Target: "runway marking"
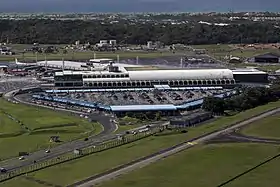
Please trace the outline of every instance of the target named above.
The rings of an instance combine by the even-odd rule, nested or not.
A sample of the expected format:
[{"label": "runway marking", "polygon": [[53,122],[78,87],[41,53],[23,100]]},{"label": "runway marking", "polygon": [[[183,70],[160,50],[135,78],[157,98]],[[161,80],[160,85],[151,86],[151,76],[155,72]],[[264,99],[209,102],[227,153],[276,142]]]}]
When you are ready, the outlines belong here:
[{"label": "runway marking", "polygon": [[198,143],[194,141],[192,142],[187,142],[188,145],[194,145],[198,144]]}]

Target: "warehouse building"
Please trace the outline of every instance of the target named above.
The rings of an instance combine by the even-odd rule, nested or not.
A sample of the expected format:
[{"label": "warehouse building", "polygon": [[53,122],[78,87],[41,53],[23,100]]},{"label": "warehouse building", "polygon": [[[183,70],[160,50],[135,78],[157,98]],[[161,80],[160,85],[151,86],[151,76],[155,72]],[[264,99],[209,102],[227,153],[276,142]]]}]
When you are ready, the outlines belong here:
[{"label": "warehouse building", "polygon": [[242,69],[238,69],[232,70],[234,79],[235,79],[236,83],[268,83],[268,73],[266,72],[261,71],[257,69],[249,68],[246,68]]},{"label": "warehouse building", "polygon": [[280,61],[280,55],[278,54],[271,53],[268,53],[264,54],[255,56],[248,61],[250,61],[256,63],[279,63]]},{"label": "warehouse building", "polygon": [[175,118],[170,120],[170,126],[173,127],[188,127],[193,126],[197,124],[201,123],[212,118],[214,118],[213,117],[212,113],[208,112],[200,112],[196,113],[193,113],[187,116],[180,116],[179,118]]}]

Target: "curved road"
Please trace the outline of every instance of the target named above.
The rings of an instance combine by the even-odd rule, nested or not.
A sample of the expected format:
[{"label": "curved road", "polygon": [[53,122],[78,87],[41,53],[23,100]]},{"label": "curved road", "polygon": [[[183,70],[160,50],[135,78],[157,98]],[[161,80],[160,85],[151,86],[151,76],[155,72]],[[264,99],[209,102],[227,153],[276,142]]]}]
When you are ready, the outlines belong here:
[{"label": "curved road", "polygon": [[[75,149],[80,149],[96,145],[104,141],[110,140],[118,137],[117,136],[110,133],[114,132],[117,128],[117,126],[111,121],[112,117],[111,116],[107,116],[103,114],[97,114],[95,115],[93,114],[89,116],[89,117],[99,122],[103,125],[103,131],[97,135],[91,136],[88,141],[79,140],[75,140],[70,142],[67,142],[63,144],[50,149],[50,153],[45,153],[45,150],[35,151],[37,152],[31,153],[28,157],[27,155],[25,160],[21,161],[17,158],[15,158],[7,160],[0,162],[0,166],[5,168],[10,172],[16,169],[21,167],[26,166],[33,164],[34,161],[38,162],[53,158],[54,157],[64,154],[68,152],[72,152]],[[52,107],[36,105],[36,104],[25,102],[18,98],[12,98],[15,91],[11,91],[7,93],[6,92],[5,97],[16,100],[16,101],[31,105],[34,105],[48,108],[53,109]],[[81,112],[73,111],[72,110],[58,109],[65,111],[74,113],[81,114]]]},{"label": "curved road", "polygon": [[[11,159],[0,162],[0,166],[6,168],[8,172],[12,172],[13,170],[18,169],[25,166],[32,165],[36,161],[37,163],[43,161],[62,155],[66,153],[71,152],[75,149],[80,149],[93,146],[109,140],[116,139],[120,135],[125,134],[125,131],[118,134],[112,134],[118,127],[112,122],[113,117],[102,113],[98,114],[93,114],[89,115],[90,118],[95,120],[99,122],[103,125],[103,130],[100,134],[89,137],[88,141],[80,140],[76,140],[69,142],[63,144],[50,149],[50,153],[46,153],[45,150],[36,151],[25,157],[25,160],[20,160],[16,158]],[[11,91],[5,94],[5,97],[12,99],[16,101],[31,105],[43,107],[53,109],[52,107],[39,105],[31,103],[24,101],[18,97],[13,97],[13,92],[16,91]],[[82,113],[80,112],[64,109],[57,109],[60,110],[80,114]],[[137,130],[147,127],[146,126],[135,128],[130,131]],[[158,126],[162,124],[154,123],[156,124],[146,124],[153,126]]]},{"label": "curved road", "polygon": [[207,134],[198,138],[196,138],[190,141],[159,152],[157,153],[138,160],[124,165],[110,171],[105,172],[76,183],[68,186],[75,187],[73,186],[86,187],[90,187],[105,181],[110,180],[118,176],[129,172],[136,169],[140,168],[169,156],[190,148],[199,143],[204,143],[218,136],[219,136],[233,132],[237,129],[238,129],[253,122],[269,116],[274,114],[280,112],[280,108],[278,108],[264,113],[241,122],[229,127],[227,127],[221,130]]}]

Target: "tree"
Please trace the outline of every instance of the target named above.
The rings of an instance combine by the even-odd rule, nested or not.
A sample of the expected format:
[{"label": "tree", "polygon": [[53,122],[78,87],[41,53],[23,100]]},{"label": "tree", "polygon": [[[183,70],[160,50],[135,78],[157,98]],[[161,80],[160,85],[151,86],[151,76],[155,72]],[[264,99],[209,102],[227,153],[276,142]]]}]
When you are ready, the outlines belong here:
[{"label": "tree", "polygon": [[[44,44],[59,44],[63,43],[68,44],[78,40],[84,43],[88,42],[94,44],[103,39],[116,39],[121,44],[146,44],[147,41],[159,41],[167,45],[176,43],[191,44],[206,44],[229,43],[240,43],[240,38],[242,38],[242,43],[253,43],[257,42],[264,43],[276,43],[279,39],[280,28],[275,26],[269,22],[258,22],[232,23],[228,26],[224,27],[219,27],[211,25],[205,25],[192,21],[188,24],[180,24],[176,25],[161,23],[156,24],[148,22],[144,23],[138,23],[130,24],[126,21],[121,21],[117,24],[101,23],[97,20],[86,21],[80,20],[71,21],[67,20],[63,21],[59,20],[41,20],[32,19],[28,20],[0,20],[0,26],[1,42],[4,42],[8,36],[10,42],[14,43],[29,44],[33,44],[34,42]],[[200,18],[191,18],[195,20]],[[178,16],[176,19],[180,19]]]},{"label": "tree", "polygon": [[202,108],[215,114],[222,115],[220,114],[224,114],[225,107],[225,103],[223,99],[222,98],[214,97],[207,97],[206,99],[205,97],[203,103]]}]

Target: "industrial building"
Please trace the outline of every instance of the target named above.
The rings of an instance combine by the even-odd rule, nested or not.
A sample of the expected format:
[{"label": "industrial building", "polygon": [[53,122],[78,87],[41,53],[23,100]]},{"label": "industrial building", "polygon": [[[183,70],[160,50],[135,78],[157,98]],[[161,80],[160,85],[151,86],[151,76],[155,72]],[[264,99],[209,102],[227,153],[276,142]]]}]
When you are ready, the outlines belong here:
[{"label": "industrial building", "polygon": [[242,69],[238,69],[232,70],[234,79],[238,83],[268,83],[268,73],[266,72],[261,71],[257,69],[251,68],[244,68]]},{"label": "industrial building", "polygon": [[250,62],[259,63],[279,63],[280,61],[280,55],[278,54],[271,53],[268,53],[264,54],[255,56],[249,60]]},{"label": "industrial building", "polygon": [[208,112],[196,112],[186,116],[180,116],[179,118],[175,118],[170,120],[170,126],[173,127],[188,127],[193,126],[199,123],[201,123],[212,118],[214,118],[213,117],[212,113]]}]

